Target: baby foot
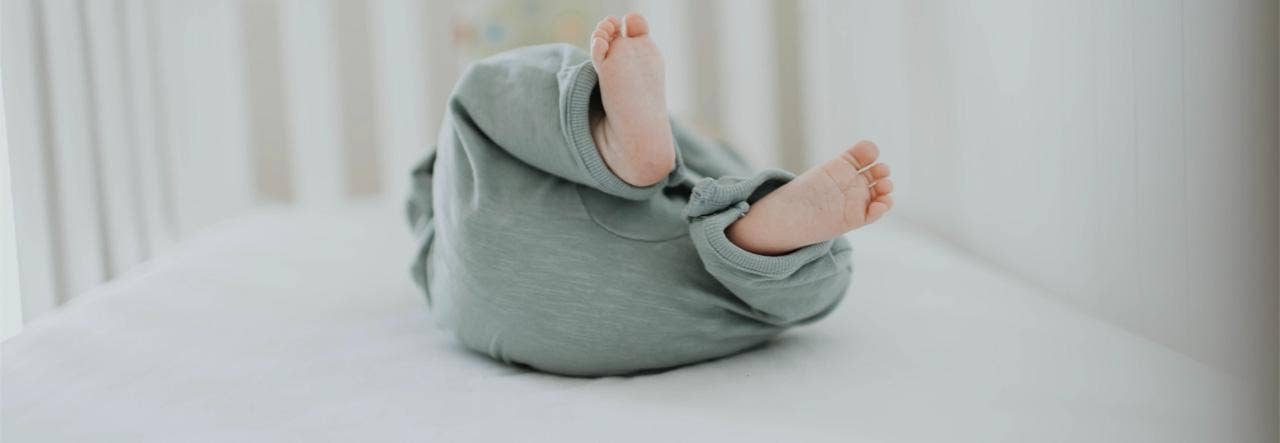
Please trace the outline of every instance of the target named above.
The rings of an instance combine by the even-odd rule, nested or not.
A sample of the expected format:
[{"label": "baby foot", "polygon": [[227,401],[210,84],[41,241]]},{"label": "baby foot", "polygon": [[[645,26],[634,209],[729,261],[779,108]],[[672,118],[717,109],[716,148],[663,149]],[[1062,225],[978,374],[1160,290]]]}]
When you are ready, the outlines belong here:
[{"label": "baby foot", "polygon": [[[879,153],[875,143],[861,141],[832,160],[810,169],[788,183],[751,205],[746,215],[726,228],[726,234],[733,243],[746,250],[763,255],[781,255],[809,245],[826,241],[875,221],[885,214],[893,205],[890,193],[893,187],[888,177],[890,172],[887,164],[875,164]],[[858,171],[874,164],[862,172]]]},{"label": "baby foot", "polygon": [[636,186],[649,186],[662,180],[674,169],[675,161],[674,143],[665,101],[664,66],[662,57],[656,45],[649,36],[648,24],[641,15],[633,12],[626,15],[621,21],[613,16],[600,21],[591,37],[591,59],[598,74],[605,117],[592,124],[592,135],[607,166],[623,181]]}]

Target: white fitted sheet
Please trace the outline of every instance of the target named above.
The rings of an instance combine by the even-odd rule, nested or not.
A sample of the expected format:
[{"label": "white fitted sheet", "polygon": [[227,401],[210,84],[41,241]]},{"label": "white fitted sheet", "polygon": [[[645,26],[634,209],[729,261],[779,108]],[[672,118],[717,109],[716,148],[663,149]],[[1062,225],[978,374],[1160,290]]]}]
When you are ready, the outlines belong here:
[{"label": "white fitted sheet", "polygon": [[218,225],[170,253],[36,321],[2,345],[3,441],[473,441],[477,440],[560,441],[744,440],[749,441],[1246,441],[1270,431],[1248,427],[1262,398],[1223,373],[1047,298],[1043,293],[892,220],[854,234],[855,276],[851,294],[829,319],[787,333],[769,345],[743,355],[651,375],[594,379],[563,378],[504,366],[463,349],[429,322],[425,304],[405,272],[413,247],[396,207],[366,204],[351,209],[304,212],[270,211]]}]

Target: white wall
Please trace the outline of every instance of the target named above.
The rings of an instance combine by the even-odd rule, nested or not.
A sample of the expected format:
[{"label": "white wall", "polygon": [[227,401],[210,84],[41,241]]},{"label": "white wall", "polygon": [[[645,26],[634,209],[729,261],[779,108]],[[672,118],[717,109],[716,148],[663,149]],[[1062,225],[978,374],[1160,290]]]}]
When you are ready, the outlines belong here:
[{"label": "white wall", "polygon": [[[16,236],[11,173],[8,139],[4,106],[4,97],[2,84],[0,84],[0,337],[8,337],[19,332],[22,324],[22,303],[20,295],[19,271],[17,257]],[[0,75],[4,69],[0,65]]]},{"label": "white wall", "polygon": [[1267,1],[1158,0],[1055,2],[992,1],[956,2],[870,0],[857,2],[805,1],[812,32],[809,59],[816,157],[825,158],[860,137],[878,140],[895,168],[899,190],[897,215],[920,223],[945,238],[1048,289],[1066,301],[1226,372],[1274,383],[1277,300],[1277,80],[1276,3]]}]

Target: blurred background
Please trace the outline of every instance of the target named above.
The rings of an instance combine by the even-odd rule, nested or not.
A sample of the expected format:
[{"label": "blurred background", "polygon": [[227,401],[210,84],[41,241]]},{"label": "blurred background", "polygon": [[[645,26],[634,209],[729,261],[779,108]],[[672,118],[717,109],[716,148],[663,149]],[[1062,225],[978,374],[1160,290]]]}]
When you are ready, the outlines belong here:
[{"label": "blurred background", "polygon": [[581,46],[599,17],[635,10],[645,13],[667,58],[669,104],[675,117],[733,144],[756,165],[801,170],[864,138],[875,140],[894,169],[898,205],[891,219],[916,225],[1089,313],[1222,371],[1275,381],[1280,227],[1277,3],[1264,0],[931,1],[927,0],[676,1],[486,0],[479,1],[341,0],[4,0],[2,68],[7,177],[4,259],[4,336],[16,333],[23,324],[217,222],[269,205],[317,206],[403,198],[410,166],[430,149],[454,78],[468,62],[506,49],[561,40]]}]

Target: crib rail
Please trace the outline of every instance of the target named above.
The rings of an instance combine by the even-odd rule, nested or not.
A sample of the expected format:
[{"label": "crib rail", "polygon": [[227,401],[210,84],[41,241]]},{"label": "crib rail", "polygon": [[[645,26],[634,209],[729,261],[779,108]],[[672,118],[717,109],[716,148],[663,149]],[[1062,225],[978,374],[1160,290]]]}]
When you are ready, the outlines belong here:
[{"label": "crib rail", "polygon": [[204,226],[263,203],[326,205],[403,190],[407,183],[401,171],[425,150],[434,134],[442,104],[457,71],[449,43],[451,3],[386,0],[366,2],[306,1],[11,0],[3,2],[3,74],[20,269],[23,317],[30,319],[159,252]]}]

